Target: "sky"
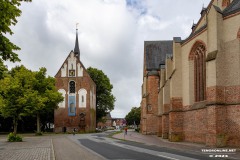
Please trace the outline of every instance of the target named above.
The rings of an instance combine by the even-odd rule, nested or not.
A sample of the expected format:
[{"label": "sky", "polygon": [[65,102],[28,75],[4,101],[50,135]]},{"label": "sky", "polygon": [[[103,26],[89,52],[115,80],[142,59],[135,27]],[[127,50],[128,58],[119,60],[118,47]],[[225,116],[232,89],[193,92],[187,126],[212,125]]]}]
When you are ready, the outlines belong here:
[{"label": "sky", "polygon": [[76,23],[78,23],[78,36],[81,55],[80,59],[86,68],[93,67],[101,70],[108,76],[113,87],[112,93],[116,98],[115,107],[111,114],[113,118],[124,118],[131,108],[140,106],[141,98],[141,86],[143,82],[143,63],[144,41],[155,40],[171,40],[175,37],[180,37],[184,40],[191,33],[191,29],[193,22],[195,23],[199,20],[201,9],[209,4],[210,0],[34,0],[30,3],[23,2],[20,8],[23,14],[18,19],[17,25],[11,27],[14,33],[12,36],[9,36],[10,40],[21,48],[21,51],[17,51],[21,60],[21,63],[6,63],[9,68],[22,64],[28,68],[35,71],[42,67],[46,67],[48,75],[54,76],[57,72],[72,49],[74,49],[76,34]]}]

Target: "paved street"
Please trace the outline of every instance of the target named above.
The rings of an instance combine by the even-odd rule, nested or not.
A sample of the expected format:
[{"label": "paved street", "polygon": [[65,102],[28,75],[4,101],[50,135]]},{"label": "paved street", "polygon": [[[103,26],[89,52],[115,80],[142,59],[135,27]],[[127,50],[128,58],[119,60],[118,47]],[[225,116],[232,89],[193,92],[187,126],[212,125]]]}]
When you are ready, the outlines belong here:
[{"label": "paved street", "polygon": [[[107,137],[111,132],[111,131],[103,133],[83,134],[70,135],[72,134],[46,135],[37,137],[32,135],[31,136],[25,135],[23,142],[6,142],[6,136],[0,136],[0,160],[80,160],[106,160],[104,159],[113,160],[120,159],[143,160],[149,159],[154,160],[197,160],[213,160],[217,158],[210,158],[208,154],[201,153],[201,149],[208,148],[202,145],[184,142],[176,143],[169,142],[161,139],[156,136],[147,136],[131,131],[124,137],[123,133],[114,135],[115,139]],[[236,154],[231,155],[226,159],[239,159],[239,150]],[[126,140],[119,140],[124,139]]]},{"label": "paved street", "polygon": [[146,145],[142,143],[138,143],[129,141],[124,141],[115,139],[107,138],[105,133],[101,133],[103,134],[94,134],[82,137],[74,137],[74,139],[78,139],[81,144],[86,147],[101,155],[107,159],[126,159],[147,160],[149,159],[154,160],[164,160],[168,159],[173,160],[197,160],[195,159],[204,160],[214,160],[214,158],[210,158],[206,155],[201,155],[193,154],[190,152],[185,152],[174,149],[149,145]]}]

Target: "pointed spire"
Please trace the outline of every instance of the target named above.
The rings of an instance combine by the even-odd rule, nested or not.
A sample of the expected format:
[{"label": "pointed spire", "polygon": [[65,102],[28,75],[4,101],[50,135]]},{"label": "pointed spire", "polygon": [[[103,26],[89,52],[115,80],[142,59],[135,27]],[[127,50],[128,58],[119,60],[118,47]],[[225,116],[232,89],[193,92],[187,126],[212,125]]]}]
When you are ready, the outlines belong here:
[{"label": "pointed spire", "polygon": [[77,29],[78,22],[76,25],[76,39],[75,43],[74,52],[76,55],[77,56],[78,56],[80,60],[80,52],[78,38],[78,27]]}]

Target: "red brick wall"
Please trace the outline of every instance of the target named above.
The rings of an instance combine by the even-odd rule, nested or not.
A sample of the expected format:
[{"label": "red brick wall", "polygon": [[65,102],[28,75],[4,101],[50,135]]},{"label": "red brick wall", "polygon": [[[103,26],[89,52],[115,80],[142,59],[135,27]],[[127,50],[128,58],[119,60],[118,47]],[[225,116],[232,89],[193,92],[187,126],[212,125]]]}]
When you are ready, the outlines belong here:
[{"label": "red brick wall", "polygon": [[145,132],[146,128],[145,120],[144,120],[146,116],[146,98],[142,98],[141,105],[141,119],[140,126],[140,130],[143,134]]},{"label": "red brick wall", "polygon": [[[57,89],[64,89],[67,93],[69,89],[69,83],[71,80],[75,81],[76,85],[76,92],[77,92],[82,88],[84,88],[87,92],[86,104],[86,108],[79,108],[78,94],[76,94],[76,116],[68,116],[68,94],[65,95],[65,108],[60,108],[55,110],[54,115],[54,128],[55,132],[62,132],[63,127],[66,127],[67,131],[72,132],[73,128],[77,128],[75,129],[80,130],[79,128],[80,120],[79,114],[83,112],[86,114],[85,119],[85,126],[86,124],[85,130],[86,132],[90,132],[95,131],[96,125],[96,110],[90,108],[90,91],[93,87],[96,88],[95,84],[90,77],[84,67],[83,72],[83,77],[61,77],[61,71],[58,72],[55,77],[56,79],[56,85]],[[67,63],[67,61],[64,62]],[[96,89],[93,90],[96,91]]]},{"label": "red brick wall", "polygon": [[185,141],[201,143],[205,143],[206,142],[207,124],[207,111],[204,107],[204,109],[193,110],[185,112],[184,113],[183,129]]},{"label": "red brick wall", "polygon": [[147,95],[148,93],[147,102],[147,106],[150,105],[151,105],[152,109],[151,111],[148,111],[148,113],[156,113],[154,114],[158,113],[158,93],[159,81],[159,77],[157,76],[148,76],[147,81],[148,81],[147,84]]},{"label": "red brick wall", "polygon": [[156,115],[148,114],[146,120],[146,130],[145,134],[150,134],[148,135],[157,134],[158,130],[159,127],[157,121],[158,123],[158,117]]},{"label": "red brick wall", "polygon": [[234,103],[240,103],[240,86],[212,86],[207,88],[207,100],[208,102],[223,103],[231,104]]},{"label": "red brick wall", "polygon": [[240,105],[228,105],[230,106],[226,106],[227,110],[227,118],[226,123],[227,133],[228,139],[227,144],[231,146],[239,147],[240,145]]},{"label": "red brick wall", "polygon": [[169,115],[168,114],[164,114],[163,116],[162,114],[162,138],[167,139],[169,135]]},{"label": "red brick wall", "polygon": [[207,101],[211,103],[223,103],[224,101],[224,93],[225,95],[224,90],[225,87],[223,86],[213,86],[211,87],[207,87]]},{"label": "red brick wall", "polygon": [[183,109],[182,104],[182,98],[180,97],[173,97],[172,99],[171,97],[170,104],[170,110],[177,111],[175,110],[179,111]]},{"label": "red brick wall", "polygon": [[170,112],[169,115],[169,140],[172,141],[182,141],[184,137],[183,134],[183,117],[184,119],[183,114],[185,112]]},{"label": "red brick wall", "polygon": [[158,131],[157,135],[160,137],[162,137],[162,116],[159,116],[158,119]]},{"label": "red brick wall", "polygon": [[[141,132],[144,134],[157,134],[159,129],[158,120],[158,115],[157,117],[158,109],[158,93],[159,77],[157,76],[148,76],[147,81],[147,96],[146,98],[142,98],[141,107]],[[148,106],[151,106],[151,110],[148,110]]]}]

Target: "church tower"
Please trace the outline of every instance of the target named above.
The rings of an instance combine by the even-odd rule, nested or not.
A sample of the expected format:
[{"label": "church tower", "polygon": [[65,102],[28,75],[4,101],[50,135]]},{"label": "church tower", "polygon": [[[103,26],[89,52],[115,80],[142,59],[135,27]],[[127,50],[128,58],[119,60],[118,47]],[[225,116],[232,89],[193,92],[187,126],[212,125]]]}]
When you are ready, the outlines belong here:
[{"label": "church tower", "polygon": [[63,63],[61,67],[55,76],[56,82],[56,86],[58,90],[64,98],[63,102],[59,103],[59,108],[54,111],[54,126],[55,132],[72,132],[74,128],[80,132],[90,132],[95,131],[96,123],[96,86],[95,84],[87,72],[87,71],[80,59],[80,52],[78,38],[78,29],[76,29],[76,37],[74,50],[69,53],[69,54]]}]

